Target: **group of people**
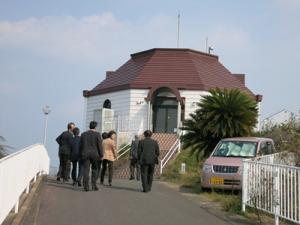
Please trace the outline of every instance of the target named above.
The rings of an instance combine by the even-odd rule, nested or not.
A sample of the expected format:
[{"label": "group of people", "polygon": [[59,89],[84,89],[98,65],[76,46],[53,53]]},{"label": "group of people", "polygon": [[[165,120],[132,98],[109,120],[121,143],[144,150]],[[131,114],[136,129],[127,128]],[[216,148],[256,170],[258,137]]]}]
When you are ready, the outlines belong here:
[{"label": "group of people", "polygon": [[[89,125],[89,130],[80,134],[80,130],[76,127],[74,123],[68,123],[67,130],[63,132],[55,139],[59,145],[59,170],[57,174],[57,180],[60,181],[61,179],[66,183],[70,178],[70,171],[73,182],[73,185],[83,186],[85,191],[90,191],[90,170],[92,170],[91,177],[91,184],[92,190],[98,191],[97,182],[100,176],[100,183],[104,185],[104,176],[105,178],[107,167],[108,169],[108,185],[112,187],[113,169],[113,163],[118,157],[116,142],[116,132],[112,130],[108,133],[104,132],[101,136],[100,133],[96,131],[97,123],[96,121],[91,121]],[[151,191],[152,184],[155,167],[155,164],[158,164],[158,159],[160,152],[158,143],[151,138],[152,133],[149,129],[144,132],[144,139],[140,140],[137,134],[131,144],[130,157],[130,180],[137,179],[142,181],[143,192],[147,192]]]}]

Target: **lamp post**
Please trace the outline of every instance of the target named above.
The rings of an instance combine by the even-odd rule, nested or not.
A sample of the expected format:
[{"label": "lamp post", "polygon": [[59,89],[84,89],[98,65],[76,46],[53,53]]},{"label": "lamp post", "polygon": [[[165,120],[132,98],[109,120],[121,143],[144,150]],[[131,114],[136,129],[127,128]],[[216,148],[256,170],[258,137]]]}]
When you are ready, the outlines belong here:
[{"label": "lamp post", "polygon": [[44,141],[43,143],[45,147],[46,143],[47,131],[48,119],[48,115],[49,115],[51,111],[49,106],[45,106],[44,108],[43,106],[43,110],[42,108],[44,115],[45,113],[45,121],[44,136]]}]

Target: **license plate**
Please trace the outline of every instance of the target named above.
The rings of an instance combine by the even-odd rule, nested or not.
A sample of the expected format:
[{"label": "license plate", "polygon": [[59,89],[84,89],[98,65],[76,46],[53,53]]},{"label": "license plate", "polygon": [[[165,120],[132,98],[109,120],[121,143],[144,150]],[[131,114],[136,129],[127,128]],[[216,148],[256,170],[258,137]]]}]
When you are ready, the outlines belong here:
[{"label": "license plate", "polygon": [[224,179],[219,177],[213,177],[210,179],[210,183],[213,185],[224,185]]}]

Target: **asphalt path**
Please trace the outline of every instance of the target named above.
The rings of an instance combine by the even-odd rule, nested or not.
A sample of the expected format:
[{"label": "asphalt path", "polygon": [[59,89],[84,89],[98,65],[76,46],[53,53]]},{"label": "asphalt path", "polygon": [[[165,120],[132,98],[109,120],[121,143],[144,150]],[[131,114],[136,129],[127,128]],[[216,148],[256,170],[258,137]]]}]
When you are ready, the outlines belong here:
[{"label": "asphalt path", "polygon": [[231,223],[207,211],[194,202],[175,191],[158,182],[154,182],[151,193],[145,193],[141,192],[141,185],[139,181],[119,180],[113,180],[113,186],[99,186],[99,191],[84,192],[82,188],[73,186],[67,183],[58,182],[53,178],[49,178],[43,182],[38,194],[30,210],[29,216],[27,216],[23,224],[27,225],[31,224],[36,225],[227,225]]}]

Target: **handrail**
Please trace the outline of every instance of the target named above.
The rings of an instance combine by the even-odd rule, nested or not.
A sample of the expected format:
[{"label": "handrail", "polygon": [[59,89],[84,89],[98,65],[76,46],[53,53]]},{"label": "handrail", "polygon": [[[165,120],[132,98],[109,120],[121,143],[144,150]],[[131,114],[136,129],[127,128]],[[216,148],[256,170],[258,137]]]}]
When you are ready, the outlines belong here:
[{"label": "handrail", "polygon": [[49,174],[49,169],[50,161],[46,148],[41,144],[35,144],[5,157],[0,160],[0,178],[1,182],[0,189],[0,224],[4,221],[6,217],[13,208],[15,213],[17,213],[19,208],[19,199],[24,191],[27,193],[29,192],[31,181],[36,181],[38,175],[45,174]]},{"label": "handrail", "polygon": [[124,148],[125,150],[127,146],[131,144],[128,144],[132,142],[131,141],[126,144],[121,148],[117,151],[117,153],[121,152]]},{"label": "handrail", "polygon": [[161,161],[164,161],[172,151],[169,150],[172,150],[174,148],[178,141],[178,139],[177,139],[170,148],[166,155],[164,157]]},{"label": "handrail", "polygon": [[[131,141],[129,142],[120,149],[119,149],[118,153],[119,153],[123,150],[124,150],[125,148],[126,150],[119,155],[117,156],[117,160],[124,155],[131,149],[127,147],[129,147],[131,145]],[[128,148],[127,150],[126,147],[127,148]]]},{"label": "handrail", "polygon": [[34,144],[30,146],[20,150],[11,154],[7,155],[4,157],[0,159],[0,164],[3,160],[4,161],[16,156],[17,155],[29,150],[34,147],[42,144],[36,143],[38,144]]},{"label": "handrail", "polygon": [[176,151],[179,152],[180,152],[180,148],[181,144],[180,143],[180,139],[177,139],[171,147],[165,156],[161,161],[160,164],[160,174],[162,174],[164,168],[171,158],[175,153]]}]

